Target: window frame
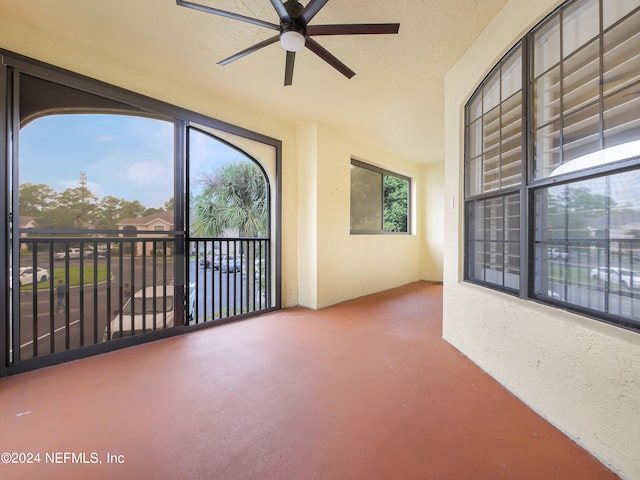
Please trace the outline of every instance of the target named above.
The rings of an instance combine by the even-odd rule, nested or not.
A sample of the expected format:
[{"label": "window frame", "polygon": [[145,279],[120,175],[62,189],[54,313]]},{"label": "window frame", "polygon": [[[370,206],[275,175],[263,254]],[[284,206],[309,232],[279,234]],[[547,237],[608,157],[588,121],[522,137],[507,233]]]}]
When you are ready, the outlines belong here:
[{"label": "window frame", "polygon": [[[359,230],[353,228],[351,221],[351,201],[350,204],[350,235],[411,235],[412,231],[411,201],[412,197],[412,181],[410,177],[376,166],[352,157],[349,167],[354,166],[377,173],[381,174],[381,187],[382,191],[380,209],[381,229]],[[384,230],[384,176],[394,177],[407,182],[407,230],[395,232]],[[352,195],[351,186],[350,182],[350,200]]]},{"label": "window frame", "polygon": [[[0,142],[6,147],[0,150],[0,157],[4,163],[0,193],[7,207],[1,210],[5,221],[1,223],[0,250],[0,267],[4,272],[0,279],[0,308],[5,314],[0,327],[0,343],[7,354],[0,355],[0,377],[62,362],[145,342],[167,336],[180,334],[187,330],[177,317],[174,328],[123,339],[118,342],[99,343],[36,358],[17,362],[8,354],[10,342],[19,344],[19,330],[13,326],[18,324],[19,320],[15,314],[14,306],[19,304],[20,292],[18,288],[9,289],[9,266],[19,265],[18,236],[13,233],[18,231],[19,212],[12,208],[18,204],[19,189],[17,171],[20,156],[19,141],[14,140],[14,132],[20,133],[20,78],[22,74],[72,89],[83,94],[94,95],[103,98],[114,112],[131,114],[171,122],[173,126],[174,212],[174,226],[172,230],[177,239],[176,244],[182,247],[187,233],[185,229],[187,217],[185,187],[185,160],[187,153],[186,137],[188,128],[192,126],[205,127],[269,146],[274,149],[274,175],[268,178],[272,185],[274,197],[273,221],[270,226],[274,245],[271,252],[273,265],[273,300],[271,312],[282,308],[282,220],[281,215],[282,193],[282,141],[272,137],[178,106],[128,90],[0,48],[0,62],[2,69],[0,76]],[[175,268],[175,287],[185,286],[186,268]],[[184,301],[183,288],[176,288],[176,302],[180,304]],[[184,255],[184,250],[176,249],[175,255]]]},{"label": "window frame", "polygon": [[[513,294],[518,294],[523,285],[527,285],[527,281],[522,274],[523,266],[520,262],[519,284],[517,288],[506,286],[504,282],[505,270],[502,271],[503,278],[502,285],[490,282],[482,281],[471,279],[471,271],[472,257],[470,236],[472,223],[472,211],[469,205],[482,202],[499,199],[505,204],[508,197],[518,194],[520,207],[520,218],[526,205],[526,197],[523,192],[523,188],[526,183],[526,159],[528,152],[527,137],[524,133],[527,127],[527,114],[526,103],[527,95],[526,80],[528,71],[527,58],[527,45],[525,39],[519,41],[497,62],[471,96],[464,109],[464,173],[463,178],[464,208],[464,277],[466,281],[488,286]],[[480,101],[481,112],[476,118],[470,119],[469,112],[474,101],[478,95],[482,95],[484,87],[491,83],[496,76],[500,80],[499,87],[499,100],[497,105],[491,108],[501,108],[503,103],[513,98],[514,93],[502,100],[502,66],[509,63],[520,49],[521,78],[522,88],[520,89],[522,114],[521,131],[521,141],[520,182],[487,190],[481,187],[478,193],[470,194],[470,180],[467,174],[467,168],[470,162],[470,151],[469,126],[474,122],[482,122],[485,114],[481,96]],[[520,223],[519,246],[521,260],[526,258],[523,251],[526,247],[525,230]],[[473,158],[484,158],[482,147],[479,155]],[[498,242],[506,246],[509,242],[504,239],[504,233],[503,240]],[[502,153],[502,140],[498,145],[498,149]],[[480,142],[484,141],[481,134]],[[503,231],[504,229],[504,214],[503,216]],[[501,184],[502,177],[498,180]]]},{"label": "window frame", "polygon": [[[536,268],[536,249],[545,249],[549,245],[537,245],[536,215],[548,215],[548,211],[536,211],[535,196],[541,192],[557,186],[568,185],[579,185],[582,181],[598,178],[609,178],[621,173],[640,170],[640,154],[615,161],[573,171],[569,170],[555,175],[535,176],[536,161],[535,154],[536,127],[541,131],[545,124],[535,125],[536,103],[534,87],[535,77],[534,73],[535,35],[556,20],[562,25],[564,11],[581,5],[578,0],[569,0],[562,3],[528,32],[496,63],[469,98],[464,109],[464,155],[463,172],[464,220],[463,248],[464,252],[463,276],[464,281],[530,300],[558,307],[633,331],[640,332],[640,319],[631,313],[626,316],[609,312],[608,299],[602,309],[568,302],[566,298],[554,298],[549,292],[545,295],[536,292],[536,276],[541,274]],[[523,109],[521,185],[482,191],[482,183],[478,191],[470,195],[469,183],[474,172],[468,167],[471,156],[471,124],[483,115],[482,110],[479,117],[470,118],[472,105],[482,96],[483,88],[500,74],[500,68],[518,46],[522,44],[522,81]],[[518,192],[520,196],[520,288],[511,288],[482,280],[473,277],[473,249],[474,245],[472,211],[476,202],[503,198]],[[604,66],[606,36],[625,21],[640,14],[640,7],[635,7],[604,28],[604,0],[596,0],[599,24],[596,36],[580,45],[569,54],[564,54],[561,47],[559,60],[547,70],[560,69],[559,96],[561,100],[571,89],[565,90],[563,64],[577,54],[584,52],[595,43],[599,47],[596,59],[598,80],[602,80],[607,72]],[[605,101],[624,91],[612,89],[606,95],[601,82],[597,90],[598,128],[599,153],[606,148],[604,119],[607,112]],[[565,118],[584,107],[572,110],[564,109],[561,104],[556,119],[560,124],[560,149],[563,149],[563,128]],[[635,37],[627,35],[617,43],[613,44],[610,51]],[[560,166],[571,160],[571,156],[560,155]],[[635,75],[628,83],[638,86],[640,75]],[[606,246],[610,254],[613,240],[607,240]],[[610,296],[609,281],[604,294]],[[571,238],[565,235],[566,250]],[[615,211],[608,205],[607,216]],[[629,293],[632,299],[639,294]],[[631,140],[635,130],[631,127]],[[613,262],[606,267],[616,267]],[[480,143],[484,140],[481,133]],[[559,34],[562,38],[562,27]]]}]

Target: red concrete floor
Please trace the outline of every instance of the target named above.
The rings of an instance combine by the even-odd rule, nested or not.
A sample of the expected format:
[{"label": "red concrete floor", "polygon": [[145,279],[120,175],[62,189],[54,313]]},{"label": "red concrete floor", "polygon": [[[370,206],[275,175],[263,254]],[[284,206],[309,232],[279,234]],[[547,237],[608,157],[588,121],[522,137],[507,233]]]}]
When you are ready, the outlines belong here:
[{"label": "red concrete floor", "polygon": [[0,464],[0,479],[212,479],[221,480],[384,479],[470,479],[609,479],[618,478],[441,339],[442,286],[421,282],[317,311],[296,308],[0,380],[0,452],[39,453],[40,464]]}]

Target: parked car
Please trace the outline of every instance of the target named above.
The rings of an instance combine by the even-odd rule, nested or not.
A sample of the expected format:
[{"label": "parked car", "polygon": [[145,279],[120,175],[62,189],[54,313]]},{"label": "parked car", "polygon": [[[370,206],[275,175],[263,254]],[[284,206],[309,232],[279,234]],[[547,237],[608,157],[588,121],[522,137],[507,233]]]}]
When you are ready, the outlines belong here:
[{"label": "parked car", "polygon": [[[173,287],[166,286],[166,297],[164,296],[165,286],[150,286],[136,292],[133,298],[129,299],[124,305],[121,312],[117,311],[110,323],[110,339],[121,338],[132,334],[136,334],[154,330],[154,313],[155,315],[155,329],[163,328],[166,314],[166,326],[171,327],[174,323],[174,312]],[[102,339],[107,340],[107,328]],[[122,321],[122,329],[119,325]]]},{"label": "parked car", "polygon": [[80,258],[80,249],[78,248],[69,248],[68,251],[62,251],[55,254],[55,259],[58,260],[63,260],[68,257],[70,259],[76,259]]},{"label": "parked car", "polygon": [[611,267],[599,267],[591,270],[590,275],[591,279],[603,283],[608,282],[612,285],[618,285],[624,288],[640,288],[640,274],[632,272],[631,270],[625,268]]},{"label": "parked car", "polygon": [[550,288],[549,288],[547,292],[547,297],[548,297],[554,300],[565,302],[566,300],[563,295],[557,292]]},{"label": "parked car", "polygon": [[549,257],[553,259],[560,259],[564,260],[568,258],[568,253],[564,251],[559,248],[549,248],[548,251]]},{"label": "parked car", "polygon": [[100,259],[105,258],[105,254],[107,250],[105,246],[98,246],[97,250],[95,252],[92,245],[89,245],[84,248],[83,252],[83,256],[86,258],[92,258],[95,256]]},{"label": "parked car", "polygon": [[19,273],[19,282],[20,286],[32,284],[35,275],[36,283],[39,283],[45,281],[49,278],[49,274],[48,270],[38,267],[37,267],[34,275],[34,270],[32,266],[20,268]]},{"label": "parked car", "polygon": [[211,268],[211,256],[209,255],[205,257],[201,257],[199,260],[199,265],[202,267],[207,268]]},{"label": "parked car", "polygon": [[[224,255],[216,255],[214,258],[213,266],[214,270],[220,270],[222,264],[226,263],[227,259],[227,254],[222,254]],[[230,257],[229,261],[234,258]]]},{"label": "parked car", "polygon": [[[155,314],[155,330],[174,326],[174,287],[168,285],[165,287],[160,285],[147,287],[137,291],[134,296],[125,303],[121,311],[116,311],[108,329],[106,327],[103,337],[103,341],[130,336],[134,334],[153,331]],[[190,323],[192,319],[195,303],[194,285],[191,285],[189,297],[192,302],[185,322]],[[119,325],[122,321],[122,329]]]},{"label": "parked car", "polygon": [[[81,255],[81,251],[80,248],[73,247],[68,249],[68,259],[79,259]],[[82,251],[82,256],[86,258],[90,258],[94,255],[93,248],[87,245]],[[57,260],[64,260],[67,256],[67,251],[63,251],[57,252],[54,257]],[[98,255],[98,258],[105,258],[101,255]]]},{"label": "parked car", "polygon": [[241,272],[242,268],[241,261],[233,257],[230,257],[227,262],[226,260],[221,263],[221,270],[223,273],[234,272]]}]

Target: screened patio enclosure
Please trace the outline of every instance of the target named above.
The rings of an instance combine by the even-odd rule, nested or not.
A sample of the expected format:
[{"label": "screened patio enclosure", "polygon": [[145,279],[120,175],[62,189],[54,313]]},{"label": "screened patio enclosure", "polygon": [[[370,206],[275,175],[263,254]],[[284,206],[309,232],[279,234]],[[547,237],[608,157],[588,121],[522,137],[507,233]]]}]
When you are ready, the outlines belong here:
[{"label": "screened patio enclosure", "polygon": [[3,275],[2,303],[6,314],[0,334],[5,353],[0,364],[0,375],[15,373],[235,320],[280,308],[279,195],[280,141],[18,57],[4,56],[6,75],[1,84],[3,94],[5,161],[3,192],[6,202],[2,257]]}]

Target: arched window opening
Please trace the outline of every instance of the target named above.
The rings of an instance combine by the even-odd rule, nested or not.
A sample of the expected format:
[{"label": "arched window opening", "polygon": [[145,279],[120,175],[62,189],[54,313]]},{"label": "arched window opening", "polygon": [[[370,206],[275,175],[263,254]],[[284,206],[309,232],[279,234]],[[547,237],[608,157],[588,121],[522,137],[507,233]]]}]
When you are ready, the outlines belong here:
[{"label": "arched window opening", "polygon": [[245,152],[229,143],[211,134],[195,128],[189,128],[189,173],[188,190],[190,249],[193,260],[190,264],[189,278],[198,299],[193,305],[192,322],[198,323],[224,319],[270,307],[272,303],[271,287],[270,196],[269,182],[265,171],[259,163]]},{"label": "arched window opening", "polygon": [[[174,127],[172,123],[147,117],[98,112],[88,113],[87,103],[75,114],[71,106],[47,105],[46,112],[38,110],[33,99],[26,104],[27,114],[20,130],[17,215],[22,221],[28,220],[31,228],[20,228],[20,251],[29,253],[19,256],[19,272],[31,272],[31,277],[20,284],[21,293],[33,293],[20,303],[20,359],[24,360],[97,343],[118,336],[167,327],[166,315],[149,321],[147,325],[113,323],[113,313],[126,308],[131,294],[144,293],[149,285],[171,286],[172,267],[154,258],[142,258],[158,251],[171,253],[174,240],[172,233],[174,213],[170,207],[174,193]],[[72,96],[73,89],[59,86],[69,100],[86,99],[82,93]],[[155,291],[139,302],[152,304],[158,298]],[[55,302],[45,301],[51,295]]]},{"label": "arched window opening", "polygon": [[1,240],[8,289],[0,294],[6,313],[0,335],[6,354],[0,357],[0,376],[186,332],[190,326],[216,320],[216,324],[280,308],[280,248],[277,241],[280,230],[279,210],[272,208],[280,199],[280,141],[211,118],[6,53],[3,58],[7,82],[0,84],[5,94],[6,133],[0,133],[9,162],[4,172],[5,216],[7,220]]}]

